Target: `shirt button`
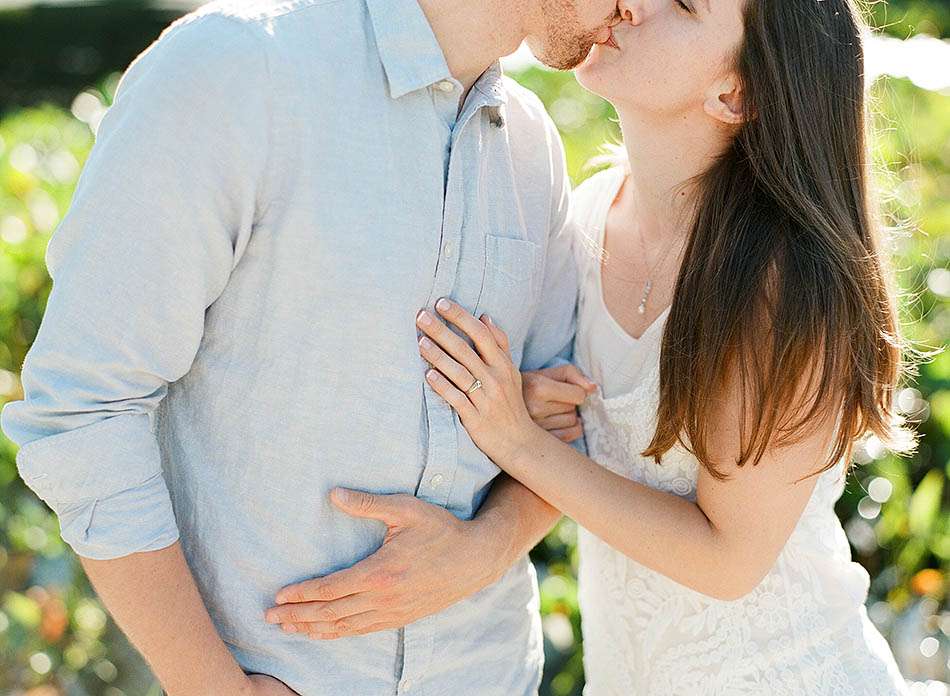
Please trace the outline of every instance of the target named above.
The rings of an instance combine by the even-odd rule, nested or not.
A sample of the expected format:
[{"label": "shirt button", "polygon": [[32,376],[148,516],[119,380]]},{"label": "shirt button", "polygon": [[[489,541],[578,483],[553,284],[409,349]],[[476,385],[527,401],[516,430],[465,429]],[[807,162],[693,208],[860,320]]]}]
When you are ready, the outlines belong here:
[{"label": "shirt button", "polygon": [[448,80],[444,80],[439,82],[435,85],[437,89],[446,93],[451,92],[455,89],[454,84]]},{"label": "shirt button", "polygon": [[440,474],[435,474],[430,480],[430,484],[432,488],[437,488],[441,485],[445,478]]},{"label": "shirt button", "polygon": [[444,256],[447,258],[451,258],[454,252],[454,246],[451,241],[445,243],[443,250]]}]

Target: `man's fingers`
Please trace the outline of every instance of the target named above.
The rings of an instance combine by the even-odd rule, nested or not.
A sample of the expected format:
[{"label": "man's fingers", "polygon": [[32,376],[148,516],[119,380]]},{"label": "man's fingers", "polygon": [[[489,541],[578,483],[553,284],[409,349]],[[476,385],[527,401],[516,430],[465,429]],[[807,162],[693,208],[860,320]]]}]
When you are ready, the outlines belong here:
[{"label": "man's fingers", "polygon": [[580,420],[575,410],[568,413],[549,416],[536,422],[542,428],[549,431],[567,429],[576,426]]},{"label": "man's fingers", "polygon": [[405,494],[375,494],[343,488],[334,488],[330,495],[331,501],[344,512],[352,516],[378,520],[383,522],[390,526],[402,524],[410,520],[420,501],[413,496]]},{"label": "man's fingers", "polygon": [[550,431],[552,435],[567,443],[575,441],[583,436],[583,429],[581,424],[570,428]]},{"label": "man's fingers", "polygon": [[379,562],[374,554],[348,568],[323,576],[285,586],[278,591],[275,598],[277,604],[312,602],[329,602],[362,592],[388,588],[396,578],[389,577],[381,570]]},{"label": "man's fingers", "polygon": [[387,621],[375,619],[378,613],[374,612],[370,612],[366,618],[361,618],[357,625],[349,627],[346,631],[317,634],[310,634],[310,638],[322,640],[332,640],[348,636],[359,635],[363,635],[368,633],[396,628],[401,626],[399,622]]},{"label": "man's fingers", "polygon": [[[390,579],[383,576],[378,567],[378,562],[371,556],[348,568],[320,577],[285,586],[278,591],[275,598],[277,604],[312,602],[328,602],[371,589],[380,589]],[[349,515],[382,521],[391,527],[409,524],[415,519],[419,506],[424,504],[413,496],[405,494],[382,495],[340,488],[331,490],[331,499],[336,506]]]},{"label": "man's fingers", "polygon": [[542,383],[542,388],[546,390],[545,398],[548,400],[579,405],[585,401],[589,394],[585,388],[568,382],[563,382],[552,380],[547,380]]},{"label": "man's fingers", "polygon": [[[526,399],[536,403],[553,402],[575,406],[582,404],[589,395],[588,391],[581,387],[571,383],[558,381],[540,372],[530,373],[523,382]],[[547,413],[539,414],[543,416],[562,411],[546,409]]]},{"label": "man's fingers", "polygon": [[589,379],[573,364],[567,364],[559,366],[540,370],[539,372],[558,382],[566,382],[580,387],[588,393],[592,393],[597,390],[597,385]]},{"label": "man's fingers", "polygon": [[361,628],[352,630],[344,635],[361,635],[386,630],[391,630],[396,628],[400,628],[405,624],[400,622],[386,621],[381,621]]},{"label": "man's fingers", "polygon": [[322,622],[328,624],[346,619],[354,615],[378,608],[373,605],[373,598],[369,593],[361,592],[329,601],[322,602],[314,601],[299,603],[291,603],[269,608],[265,614],[265,620],[269,623],[291,624],[298,623],[313,623]]},{"label": "man's fingers", "polygon": [[281,630],[288,633],[299,633],[313,639],[331,639],[353,634],[363,630],[367,627],[380,622],[380,616],[378,612],[370,611],[364,613],[351,615],[343,619],[328,621],[285,623],[280,625]]}]

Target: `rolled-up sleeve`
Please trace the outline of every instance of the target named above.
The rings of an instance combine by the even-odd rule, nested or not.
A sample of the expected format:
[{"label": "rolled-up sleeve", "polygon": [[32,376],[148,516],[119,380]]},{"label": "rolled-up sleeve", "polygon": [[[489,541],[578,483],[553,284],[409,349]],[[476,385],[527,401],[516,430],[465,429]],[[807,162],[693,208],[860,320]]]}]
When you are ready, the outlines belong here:
[{"label": "rolled-up sleeve", "polygon": [[58,515],[62,538],[80,556],[106,560],[171,545],[179,536],[154,427],[154,412],[172,382],[188,373],[203,337],[205,311],[222,293],[256,223],[264,201],[271,125],[269,66],[262,40],[239,20],[219,15],[194,15],[175,22],[130,64],[121,78],[113,105],[106,111],[68,209],[47,245],[45,259],[52,285],[42,321],[21,368],[23,399],[6,403],[0,415],[0,428],[19,448],[15,459],[21,479]]}]

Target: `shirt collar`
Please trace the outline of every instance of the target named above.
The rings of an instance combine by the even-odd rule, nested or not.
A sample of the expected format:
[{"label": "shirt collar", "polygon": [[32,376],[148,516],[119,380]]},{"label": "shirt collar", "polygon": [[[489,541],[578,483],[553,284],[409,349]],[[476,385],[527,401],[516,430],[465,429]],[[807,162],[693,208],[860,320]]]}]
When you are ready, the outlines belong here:
[{"label": "shirt collar", "polygon": [[499,107],[507,103],[507,92],[505,88],[503,79],[504,75],[500,61],[496,61],[474,83],[473,88],[477,90],[484,95],[487,105]]},{"label": "shirt collar", "polygon": [[379,54],[388,80],[391,98],[397,99],[409,93],[450,77],[449,69],[442,50],[425,15],[416,0],[366,0],[374,31]]},{"label": "shirt collar", "polygon": [[[391,98],[397,99],[411,92],[428,86],[451,77],[444,54],[417,0],[366,0],[367,5],[373,26],[380,58],[386,72]],[[500,61],[496,61],[479,78],[472,87],[484,96],[487,105],[499,107],[507,103],[507,93],[504,87],[503,72]]]}]

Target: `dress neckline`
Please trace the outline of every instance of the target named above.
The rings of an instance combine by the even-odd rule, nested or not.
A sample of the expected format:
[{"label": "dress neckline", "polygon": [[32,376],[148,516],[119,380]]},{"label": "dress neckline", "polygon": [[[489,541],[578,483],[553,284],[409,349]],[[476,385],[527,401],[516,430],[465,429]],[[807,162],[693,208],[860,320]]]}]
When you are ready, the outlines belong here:
[{"label": "dress neckline", "polygon": [[613,174],[615,180],[607,186],[601,201],[597,219],[597,239],[599,252],[594,270],[596,297],[600,309],[606,318],[608,323],[621,339],[630,344],[636,346],[640,345],[657,326],[661,325],[671,309],[669,304],[643,331],[639,337],[634,336],[624,329],[614,317],[607,306],[604,297],[602,277],[603,256],[606,252],[605,245],[606,222],[610,210],[626,178],[626,174],[623,168],[618,166]]}]

